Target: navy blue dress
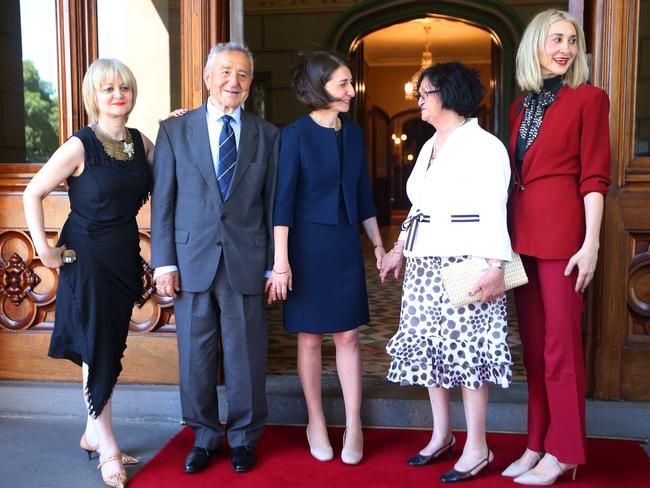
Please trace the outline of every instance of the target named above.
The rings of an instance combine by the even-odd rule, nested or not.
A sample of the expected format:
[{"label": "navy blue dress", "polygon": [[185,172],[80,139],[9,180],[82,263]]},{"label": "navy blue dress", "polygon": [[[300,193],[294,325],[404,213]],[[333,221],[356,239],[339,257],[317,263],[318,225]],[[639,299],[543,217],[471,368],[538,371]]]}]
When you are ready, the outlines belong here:
[{"label": "navy blue dress", "polygon": [[284,304],[284,321],[287,332],[329,333],[347,331],[369,322],[369,314],[363,255],[360,239],[360,222],[376,215],[368,176],[362,128],[350,122],[344,122],[339,132],[318,125],[308,115],[285,127],[282,133],[278,169],[278,176],[273,225],[289,227],[288,252],[293,278],[293,288]]},{"label": "navy blue dress", "polygon": [[129,323],[134,302],[142,293],[141,264],[138,227],[136,221],[137,212],[146,199],[151,186],[152,179],[141,136],[137,130],[130,129],[135,149],[134,159],[122,162],[108,156],[90,127],[84,127],[75,134],[84,145],[84,168],[81,175],[68,178],[71,211],[62,229],[58,245],[65,244],[67,248],[75,250],[77,258],[75,262],[61,266],[57,291],[55,321],[48,356],[68,359],[79,365],[86,363],[89,368],[86,397],[92,417],[99,415],[109,398],[121,370],[121,359],[125,350]]}]

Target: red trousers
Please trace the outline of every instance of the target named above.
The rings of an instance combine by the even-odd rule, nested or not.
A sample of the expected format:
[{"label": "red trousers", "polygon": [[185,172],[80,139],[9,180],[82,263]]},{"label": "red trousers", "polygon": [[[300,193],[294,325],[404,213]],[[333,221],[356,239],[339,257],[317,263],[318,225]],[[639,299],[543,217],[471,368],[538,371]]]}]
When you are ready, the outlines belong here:
[{"label": "red trousers", "polygon": [[524,361],[527,373],[529,398],[528,405],[528,448],[537,452],[547,452],[557,457],[561,463],[585,464],[585,380],[582,341],[583,294],[575,291],[577,268],[566,278],[563,273],[569,260],[547,260],[526,256],[521,256],[530,283],[515,290],[519,329],[524,351]]}]

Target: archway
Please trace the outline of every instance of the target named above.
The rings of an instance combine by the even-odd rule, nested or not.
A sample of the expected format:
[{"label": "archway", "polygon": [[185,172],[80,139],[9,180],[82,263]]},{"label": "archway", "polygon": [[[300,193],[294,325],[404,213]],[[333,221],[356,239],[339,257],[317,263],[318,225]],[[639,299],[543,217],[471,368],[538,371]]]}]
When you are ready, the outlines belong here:
[{"label": "archway", "polygon": [[[355,68],[357,94],[352,115],[356,121],[365,126],[368,139],[368,158],[380,225],[390,225],[393,210],[401,207],[397,180],[402,181],[411,162],[403,159],[405,155],[398,145],[401,141],[390,137],[396,133],[387,130],[382,133],[380,127],[395,129],[392,118],[395,114],[416,107],[414,100],[407,105],[390,104],[386,98],[400,96],[401,87],[411,74],[403,72],[397,79],[394,72],[387,71],[378,75],[375,71],[370,77],[371,39],[389,32],[396,49],[403,43],[414,43],[412,38],[423,35],[421,26],[419,32],[413,27],[428,22],[433,28],[427,31],[427,47],[429,43],[429,33],[439,36],[432,41],[433,62],[456,59],[478,68],[482,72],[488,94],[481,118],[485,128],[507,143],[507,110],[514,96],[514,53],[523,25],[517,14],[508,6],[494,2],[470,0],[433,2],[399,1],[395,0],[381,1],[370,0],[362,2],[344,13],[331,27],[327,37],[326,45],[349,56]],[[478,62],[463,57],[456,47],[471,42],[471,35],[457,36],[459,30],[481,36],[480,41],[474,42],[474,49],[482,59]],[[384,86],[379,89],[383,103],[377,104],[375,93],[378,78],[384,80]],[[455,37],[456,44],[448,42],[447,37]],[[411,63],[414,58],[412,54],[407,58]],[[385,47],[383,53],[394,50]],[[418,156],[416,149],[410,156]],[[385,80],[392,77],[391,85]],[[397,126],[397,132],[404,133]]]},{"label": "archway", "polygon": [[[507,132],[507,110],[514,97],[514,53],[524,26],[519,17],[508,5],[491,1],[479,0],[466,0],[431,2],[392,0],[366,0],[348,10],[331,26],[325,45],[340,52],[347,53],[359,68],[363,68],[363,49],[359,41],[365,36],[377,30],[402,22],[425,17],[448,18],[475,25],[490,32],[500,53],[500,61],[494,87],[498,109],[495,114],[494,121],[495,134],[505,140]],[[364,79],[358,79],[357,117],[364,112]],[[362,73],[363,69],[358,69],[356,73]]]}]

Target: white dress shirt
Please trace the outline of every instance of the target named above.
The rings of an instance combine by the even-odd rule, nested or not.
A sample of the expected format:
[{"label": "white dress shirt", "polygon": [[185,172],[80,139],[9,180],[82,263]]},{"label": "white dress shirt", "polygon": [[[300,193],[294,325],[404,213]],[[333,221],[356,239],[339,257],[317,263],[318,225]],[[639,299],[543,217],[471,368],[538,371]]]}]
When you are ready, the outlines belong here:
[{"label": "white dress shirt", "polygon": [[[219,158],[219,141],[220,135],[223,125],[221,118],[226,113],[214,105],[209,97],[206,106],[206,115],[208,130],[208,134],[213,163],[215,170],[215,178],[218,174],[217,169]],[[234,133],[236,146],[238,150],[241,131],[241,107],[237,107],[233,112],[228,114],[234,119],[229,123]],[[175,265],[157,267],[154,272],[154,279],[161,275],[166,273],[178,271],[177,265]]]},{"label": "white dress shirt", "polygon": [[[399,239],[405,241],[404,253],[407,257],[420,256],[457,256],[466,255],[510,261],[512,253],[507,227],[506,205],[510,178],[510,165],[506,149],[500,140],[480,127],[476,119],[470,119],[449,135],[443,147],[429,164],[436,135],[426,142],[421,150],[407,184],[407,194],[412,204],[405,224],[411,223],[410,229],[401,231]],[[419,222],[414,222],[419,214]]]},{"label": "white dress shirt", "polygon": [[[206,113],[210,146],[213,162],[215,169],[215,175],[217,175],[217,169],[219,158],[219,140],[223,124],[220,119],[226,113],[214,105],[209,98],[206,107]],[[239,145],[241,130],[241,108],[239,107],[231,113],[227,114],[233,118],[230,125],[234,133],[237,150],[239,150]]]}]

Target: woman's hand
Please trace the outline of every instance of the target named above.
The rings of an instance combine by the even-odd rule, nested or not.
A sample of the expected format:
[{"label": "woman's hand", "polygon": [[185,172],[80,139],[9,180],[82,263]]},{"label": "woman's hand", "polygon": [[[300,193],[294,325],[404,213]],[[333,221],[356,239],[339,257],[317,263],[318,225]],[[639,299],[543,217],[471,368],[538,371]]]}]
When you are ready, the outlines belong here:
[{"label": "woman's hand", "polygon": [[265,286],[265,290],[268,294],[268,298],[267,303],[270,304],[277,300],[286,300],[288,296],[288,292],[292,290],[292,274],[290,266],[287,264],[285,268],[279,269],[273,268],[271,276],[267,281]]},{"label": "woman's hand", "polygon": [[376,266],[378,270],[382,270],[382,262],[383,258],[386,254],[386,252],[383,246],[376,246],[374,249],[374,253],[376,260]]},{"label": "woman's hand", "polygon": [[402,252],[396,252],[393,250],[385,254],[381,260],[379,277],[381,282],[384,283],[386,278],[391,271],[394,271],[394,275],[395,279],[399,280],[401,270],[403,265],[404,259]]},{"label": "woman's hand", "polygon": [[564,276],[570,276],[576,265],[578,268],[578,276],[576,282],[575,291],[583,293],[593,279],[594,274],[598,258],[598,244],[593,244],[585,243],[578,252],[571,257],[564,272]]},{"label": "woman's hand", "polygon": [[184,115],[188,112],[188,109],[184,108],[180,108],[174,110],[169,113],[168,118],[171,117],[180,117]]},{"label": "woman's hand", "polygon": [[49,268],[59,268],[63,265],[62,258],[62,253],[67,248],[63,245],[59,247],[53,247],[49,246],[41,252],[37,252],[43,265]]},{"label": "woman's hand", "polygon": [[504,295],[505,291],[504,271],[498,268],[489,268],[480,278],[474,287],[469,291],[468,295],[473,296],[480,291],[481,295],[480,303],[484,304],[490,301],[495,300]]}]

